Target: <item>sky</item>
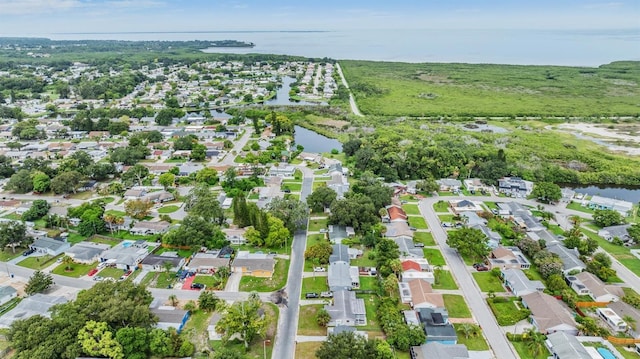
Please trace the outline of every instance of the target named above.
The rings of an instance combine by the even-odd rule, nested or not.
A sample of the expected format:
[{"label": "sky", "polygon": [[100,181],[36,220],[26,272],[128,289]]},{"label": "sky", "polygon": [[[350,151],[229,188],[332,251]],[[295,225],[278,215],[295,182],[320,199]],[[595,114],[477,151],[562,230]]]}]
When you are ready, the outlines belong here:
[{"label": "sky", "polygon": [[295,0],[59,0],[0,0],[0,35],[21,36],[62,33],[182,31],[303,30],[395,29],[551,29],[555,30],[570,29],[637,29],[640,34],[640,0],[603,1],[593,0],[429,0],[327,0],[315,1]]}]

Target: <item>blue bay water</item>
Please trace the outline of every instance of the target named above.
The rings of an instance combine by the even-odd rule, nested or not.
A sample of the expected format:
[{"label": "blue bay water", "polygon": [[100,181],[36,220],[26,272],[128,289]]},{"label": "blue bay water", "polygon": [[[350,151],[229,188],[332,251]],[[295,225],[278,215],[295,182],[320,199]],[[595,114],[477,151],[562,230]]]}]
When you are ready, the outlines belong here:
[{"label": "blue bay water", "polygon": [[80,39],[155,40],[221,40],[230,39],[256,43],[254,48],[214,48],[206,51],[211,52],[240,53],[262,53],[296,55],[310,57],[383,61],[414,62],[448,62],[584,66],[597,66],[619,60],[640,60],[640,29],[612,30],[465,30],[431,29],[413,30],[354,30],[315,32],[266,32],[246,31],[134,33],[48,34],[40,35],[55,39],[65,40]]}]

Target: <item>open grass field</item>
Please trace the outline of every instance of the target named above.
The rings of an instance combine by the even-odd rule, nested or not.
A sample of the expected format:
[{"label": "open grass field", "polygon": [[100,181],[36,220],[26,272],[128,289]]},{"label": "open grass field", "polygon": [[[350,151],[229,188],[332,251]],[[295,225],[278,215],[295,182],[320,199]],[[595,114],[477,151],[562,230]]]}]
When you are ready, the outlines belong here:
[{"label": "open grass field", "polygon": [[579,202],[572,201],[565,207],[568,209],[574,210],[586,213],[593,214],[594,212],[595,211],[587,207],[582,206]]},{"label": "open grass field", "polygon": [[321,229],[326,229],[327,227],[328,220],[325,218],[321,219],[310,219],[309,221],[309,225],[308,230],[312,232],[317,232]]},{"label": "open grass field", "polygon": [[435,212],[446,212],[448,213],[449,206],[448,202],[444,201],[439,201],[435,203],[434,203],[433,207]]},{"label": "open grass field", "polygon": [[418,229],[428,229],[427,223],[423,217],[415,217],[411,216],[413,217],[408,217],[408,221],[409,225]]},{"label": "open grass field", "polygon": [[48,255],[42,256],[31,256],[19,262],[18,265],[32,269],[36,270],[40,270],[47,267],[52,264],[55,257]]},{"label": "open grass field", "polygon": [[465,301],[463,296],[459,295],[448,294],[444,294],[443,296],[446,308],[451,318],[471,318],[471,313]]},{"label": "open grass field", "polygon": [[300,342],[296,343],[295,350],[295,359],[317,359],[315,353],[321,346],[323,342]]},{"label": "open grass field", "polygon": [[402,207],[405,212],[409,215],[419,215],[421,214],[417,204],[404,204]]},{"label": "open grass field", "polygon": [[414,116],[444,115],[463,116],[513,116],[536,115],[583,116],[606,114],[635,115],[640,98],[640,62],[618,62],[594,68],[578,67],[471,64],[421,63],[412,64],[404,63],[360,61],[340,61],[343,71],[357,102],[360,111],[367,115]]},{"label": "open grass field", "polygon": [[311,292],[319,294],[324,291],[328,291],[327,278],[326,276],[318,276],[316,277],[310,277],[302,279],[302,283],[301,298],[305,299],[305,294]]},{"label": "open grass field", "polygon": [[504,292],[506,291],[501,282],[496,276],[489,272],[476,272],[472,274],[482,292]]}]

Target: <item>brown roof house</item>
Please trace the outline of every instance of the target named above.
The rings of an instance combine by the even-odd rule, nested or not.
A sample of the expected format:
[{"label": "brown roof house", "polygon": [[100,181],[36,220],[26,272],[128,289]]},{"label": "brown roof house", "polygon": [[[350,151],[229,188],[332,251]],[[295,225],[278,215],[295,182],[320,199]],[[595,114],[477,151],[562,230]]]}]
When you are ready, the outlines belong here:
[{"label": "brown roof house", "polygon": [[522,304],[531,311],[531,322],[542,334],[549,334],[562,331],[572,335],[577,335],[578,331],[576,323],[573,316],[569,312],[568,308],[562,305],[560,301],[553,297],[547,294],[539,292],[535,292],[522,297]]},{"label": "brown roof house", "polygon": [[440,293],[434,293],[431,284],[427,281],[423,279],[416,279],[407,283],[405,282],[400,282],[399,284],[401,296],[403,303],[411,304],[414,309],[444,307],[443,295]]}]

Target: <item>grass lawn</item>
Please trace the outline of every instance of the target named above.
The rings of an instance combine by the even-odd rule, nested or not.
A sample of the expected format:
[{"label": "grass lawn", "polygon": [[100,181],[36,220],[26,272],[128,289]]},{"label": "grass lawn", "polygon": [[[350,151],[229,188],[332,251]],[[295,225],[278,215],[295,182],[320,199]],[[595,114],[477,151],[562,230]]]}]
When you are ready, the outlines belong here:
[{"label": "grass lawn", "polygon": [[97,263],[89,264],[84,264],[74,263],[70,265],[71,269],[70,271],[66,271],[67,264],[62,263],[54,269],[53,269],[52,273],[55,274],[67,276],[69,277],[78,278],[85,275],[92,269],[96,268]]},{"label": "grass lawn", "polygon": [[328,221],[327,217],[322,219],[311,219],[309,220],[309,224],[308,231],[317,232],[321,229],[325,228],[326,230]]},{"label": "grass lawn", "polygon": [[315,336],[326,335],[326,328],[318,325],[316,321],[316,317],[317,313],[324,305],[320,304],[315,304],[313,305],[306,305],[300,306],[298,329],[298,335],[306,335]]},{"label": "grass lawn", "polygon": [[418,229],[428,229],[428,227],[426,222],[423,217],[408,217],[408,221],[409,225]]},{"label": "grass lawn", "polygon": [[107,267],[100,271],[100,272],[96,274],[105,278],[110,278],[119,279],[124,273],[123,269],[119,269],[114,267]]},{"label": "grass lawn", "polygon": [[438,196],[444,196],[442,197],[449,196],[455,196],[457,195],[452,192],[446,191],[438,191]]},{"label": "grass lawn", "polygon": [[445,270],[440,270],[440,274],[439,283],[433,285],[434,290],[435,289],[449,289],[453,290],[458,289],[458,287],[453,278],[453,277],[449,271]]},{"label": "grass lawn", "polygon": [[161,214],[167,214],[175,212],[179,209],[179,207],[175,205],[170,205],[159,208],[157,211]]},{"label": "grass lawn", "polygon": [[527,347],[527,342],[511,342],[515,349],[521,359],[544,359],[548,358],[550,354],[547,349],[547,348],[543,346],[540,353],[536,356],[532,356],[531,352]]},{"label": "grass lawn", "polygon": [[433,207],[435,212],[448,212],[449,210],[449,203],[441,200],[435,203],[434,203]]},{"label": "grass lawn", "polygon": [[83,241],[87,239],[87,237],[81,235],[75,232],[69,232],[69,233],[67,237],[67,241],[72,244],[76,244],[77,243]]},{"label": "grass lawn", "polygon": [[109,204],[115,201],[115,198],[113,197],[103,197],[99,199],[102,200],[105,204]]},{"label": "grass lawn", "polygon": [[439,249],[433,248],[423,248],[423,252],[425,257],[428,261],[430,265],[435,266],[442,266],[446,265],[445,259]]},{"label": "grass lawn", "polygon": [[164,272],[157,273],[155,288],[167,288],[171,285],[173,285],[176,281],[176,272],[171,272],[167,273],[165,272]]},{"label": "grass lawn", "polygon": [[490,349],[484,338],[480,333],[476,336],[471,336],[468,338],[465,337],[464,333],[458,332],[457,329],[461,324],[454,324],[454,328],[456,328],[458,339],[458,344],[466,345],[468,350],[475,351],[485,351]]},{"label": "grass lawn", "polygon": [[86,200],[91,198],[95,194],[91,191],[82,191],[84,192],[80,192],[69,194],[69,198],[73,199],[77,199]]},{"label": "grass lawn", "polygon": [[212,312],[207,312],[199,309],[191,312],[190,316],[183,329],[184,335],[188,337],[189,341],[195,344],[197,350],[206,349],[208,337],[207,329],[210,319],[213,314]]},{"label": "grass lawn", "polygon": [[17,257],[21,255],[24,250],[26,250],[26,248],[15,247],[15,252],[14,254],[13,249],[6,249],[0,250],[0,261],[6,262]]},{"label": "grass lawn", "polygon": [[402,205],[402,207],[405,212],[410,215],[421,215],[418,205],[414,204],[406,204]]},{"label": "grass lawn", "polygon": [[[295,359],[316,359],[315,352],[321,347],[323,342],[302,342],[296,343],[295,350]],[[274,359],[276,358],[271,358]]]},{"label": "grass lawn", "polygon": [[498,208],[497,204],[494,202],[484,202],[485,206],[491,210],[495,209],[497,210]]},{"label": "grass lawn", "polygon": [[549,225],[548,229],[555,235],[563,235],[564,231],[559,225]]},{"label": "grass lawn", "polygon": [[89,239],[88,242],[98,243],[105,244],[112,246],[112,247],[120,243],[121,241],[120,239],[98,236],[94,236]]},{"label": "grass lawn", "polygon": [[55,259],[63,255],[60,255],[55,257],[50,255],[45,255],[43,256],[35,257],[31,256],[19,262],[18,265],[32,269],[36,270],[40,270],[47,267],[52,264]]},{"label": "grass lawn", "polygon": [[488,299],[487,301],[499,325],[504,326],[514,325],[516,323],[527,318],[530,312],[523,307],[516,297],[507,297],[508,301],[502,302],[495,302],[492,299]]},{"label": "grass lawn", "polygon": [[303,185],[299,182],[286,182],[284,183],[283,183],[281,188],[284,190],[284,189],[288,188],[290,191],[295,192],[300,192],[301,190],[301,185]]},{"label": "grass lawn", "polygon": [[623,357],[625,359],[636,359],[640,358],[640,355],[635,352],[633,352],[625,350],[625,346],[621,345],[614,345],[614,346]]},{"label": "grass lawn", "polygon": [[305,299],[305,294],[312,292],[320,294],[321,292],[329,290],[327,283],[327,276],[322,276],[320,277],[313,277],[303,278],[302,281],[301,298]]},{"label": "grass lawn", "polygon": [[636,275],[640,276],[640,261],[632,253],[631,255],[630,249],[638,249],[640,248],[639,244],[632,247],[619,246],[607,241],[596,234],[588,230],[582,232],[589,237],[597,241],[600,247],[601,247],[610,254],[618,260],[623,265],[633,272]]},{"label": "grass lawn", "polygon": [[359,277],[360,281],[360,289],[363,290],[374,290],[377,288],[378,284],[377,279],[376,277],[366,276],[361,276]]},{"label": "grass lawn", "polygon": [[595,211],[587,207],[584,207],[578,202],[573,201],[567,205],[566,208],[586,213],[593,214],[594,212]]},{"label": "grass lawn", "polygon": [[21,220],[22,218],[22,216],[14,212],[15,213],[11,213],[2,217],[3,218],[14,220]]},{"label": "grass lawn", "polygon": [[445,214],[442,214],[438,215],[438,217],[441,222],[446,222],[453,223],[454,221],[454,216],[453,214],[449,214],[443,215]]},{"label": "grass lawn", "polygon": [[122,217],[126,216],[126,213],[123,211],[116,210],[110,209],[105,211],[105,215],[112,215],[120,217]]},{"label": "grass lawn", "polygon": [[220,283],[220,279],[219,278],[212,275],[201,275],[199,274],[194,277],[193,283],[198,283],[206,285],[206,289],[213,289],[217,287]]},{"label": "grass lawn", "polygon": [[313,234],[308,236],[307,237],[307,248],[311,246],[319,243],[328,242],[325,238],[325,235],[323,234]]},{"label": "grass lawn", "polygon": [[432,235],[430,232],[415,232],[413,238],[415,242],[423,243],[426,246],[435,246],[436,244]]},{"label": "grass lawn", "polygon": [[365,249],[362,256],[358,258],[350,260],[350,264],[353,266],[364,267],[375,267],[376,263],[374,259],[369,259],[369,258],[368,254],[374,250],[369,249]]},{"label": "grass lawn", "polygon": [[326,184],[328,180],[324,180],[314,179],[313,186],[312,184],[312,189],[315,190],[318,188],[322,187],[326,187]]},{"label": "grass lawn", "polygon": [[155,277],[156,277],[157,273],[153,272],[148,272],[140,282],[142,285],[149,286]]},{"label": "grass lawn", "polygon": [[378,322],[377,313],[378,304],[379,300],[377,295],[369,294],[357,294],[357,298],[361,298],[364,300],[367,320],[367,326],[358,326],[356,329],[366,331],[374,331],[381,332],[381,328]]},{"label": "grass lawn", "polygon": [[482,292],[504,292],[506,291],[501,282],[499,278],[489,272],[476,272],[472,274]]},{"label": "grass lawn", "polygon": [[289,260],[280,259],[276,259],[275,269],[272,278],[260,278],[248,276],[244,276],[241,278],[239,290],[249,292],[253,291],[262,292],[271,292],[283,288],[286,283],[289,265]]},{"label": "grass lawn", "polygon": [[449,316],[453,318],[471,318],[471,313],[465,301],[463,296],[459,295],[445,294],[443,295],[445,306],[449,313]]},{"label": "grass lawn", "polygon": [[300,200],[300,195],[295,193],[288,193],[286,194],[285,194],[284,198],[294,200]]}]

